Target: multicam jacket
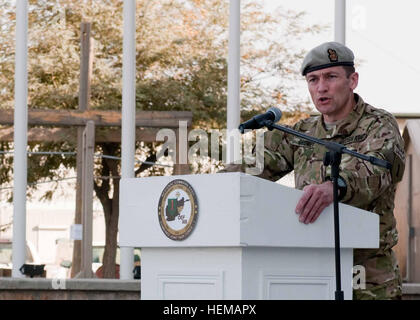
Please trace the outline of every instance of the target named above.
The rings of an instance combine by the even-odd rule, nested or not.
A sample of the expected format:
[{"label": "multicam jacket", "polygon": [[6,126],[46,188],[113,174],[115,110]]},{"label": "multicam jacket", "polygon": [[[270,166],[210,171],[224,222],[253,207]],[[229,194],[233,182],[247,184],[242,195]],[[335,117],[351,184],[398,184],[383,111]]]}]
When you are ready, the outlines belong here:
[{"label": "multicam jacket", "polygon": [[[402,179],[405,161],[404,146],[397,123],[394,117],[386,111],[372,107],[355,94],[356,104],[352,112],[344,119],[335,124],[330,130],[326,129],[321,116],[307,118],[296,123],[293,129],[324,140],[337,142],[356,152],[387,160],[393,164],[392,171],[373,165],[367,162],[343,153],[340,169],[340,176],[346,181],[347,191],[341,202],[376,213],[380,216],[380,249],[362,249],[354,250],[354,265],[361,265],[365,267],[366,275],[366,290],[354,290],[353,299],[382,299],[397,298],[401,296],[401,277],[395,256],[391,248],[398,242],[398,236],[396,226],[396,221],[393,214],[396,183]],[[305,141],[277,130],[265,132],[264,143],[264,168],[259,177],[275,181],[294,170],[296,188],[302,190],[307,184],[318,184],[324,182],[326,178],[330,176],[330,167],[323,166],[323,158],[326,151],[325,147]],[[235,170],[233,166],[226,171]]]}]

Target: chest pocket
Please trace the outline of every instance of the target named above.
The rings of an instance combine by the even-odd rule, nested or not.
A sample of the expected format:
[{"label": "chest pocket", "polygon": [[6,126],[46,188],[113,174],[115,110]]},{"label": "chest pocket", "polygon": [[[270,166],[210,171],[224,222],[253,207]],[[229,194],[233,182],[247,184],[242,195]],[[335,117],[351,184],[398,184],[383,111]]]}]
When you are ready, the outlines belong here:
[{"label": "chest pocket", "polygon": [[347,137],[342,140],[341,144],[345,145],[347,147],[353,147],[350,145],[354,144],[358,144],[362,142],[367,138],[367,134],[362,134],[358,135],[352,136]]},{"label": "chest pocket", "polygon": [[314,147],[314,143],[312,142],[297,138],[296,138],[292,140],[291,139],[290,144],[296,147]]},{"label": "chest pocket", "polygon": [[319,167],[321,163],[322,165],[324,152],[322,152],[323,147],[314,143],[308,141],[297,139],[295,139],[290,142],[292,146],[293,146],[295,150],[294,155],[294,164],[295,170],[301,171],[302,170],[306,170],[311,167],[316,163],[317,163],[316,167]]},{"label": "chest pocket", "polygon": [[315,147],[314,143],[305,140],[297,139],[298,138],[291,140],[290,143],[293,146],[294,150],[294,159],[296,164],[296,161],[301,161],[303,157],[307,158],[311,156],[310,155],[314,153],[314,147]]},{"label": "chest pocket", "polygon": [[291,144],[295,147],[294,158],[294,166],[295,180],[296,188],[301,189],[306,185],[313,183],[321,183],[325,175],[325,168],[323,165],[323,158],[325,153],[325,149],[323,146],[313,143],[305,141],[298,141],[296,138]]}]

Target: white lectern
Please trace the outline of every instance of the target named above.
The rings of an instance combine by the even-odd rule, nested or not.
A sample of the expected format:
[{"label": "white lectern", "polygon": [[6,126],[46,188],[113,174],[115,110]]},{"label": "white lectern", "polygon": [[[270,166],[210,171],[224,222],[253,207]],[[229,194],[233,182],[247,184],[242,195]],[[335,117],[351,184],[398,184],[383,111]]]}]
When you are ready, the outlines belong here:
[{"label": "white lectern", "polygon": [[[335,285],[334,234],[332,206],[326,208],[314,224],[300,223],[294,209],[303,192],[262,179],[241,173],[220,173],[205,175],[190,175],[121,179],[119,246],[141,247],[141,299],[218,299],[317,299],[334,299]],[[352,299],[353,248],[379,248],[379,217],[375,214],[340,203],[341,273],[344,299]],[[188,199],[183,189],[175,190],[171,183],[180,178],[195,191],[196,199]],[[183,215],[183,210],[195,208],[194,217],[188,221],[188,213]],[[172,225],[175,236],[168,234],[164,229]],[[188,228],[186,236],[178,235],[182,227]],[[182,211],[170,210],[177,207]]]}]

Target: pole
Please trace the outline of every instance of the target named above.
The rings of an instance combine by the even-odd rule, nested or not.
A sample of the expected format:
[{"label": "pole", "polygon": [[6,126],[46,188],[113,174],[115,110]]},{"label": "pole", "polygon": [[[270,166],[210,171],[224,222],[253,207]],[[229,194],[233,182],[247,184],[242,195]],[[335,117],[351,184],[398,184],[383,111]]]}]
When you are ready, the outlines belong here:
[{"label": "pole", "polygon": [[409,154],[407,158],[408,166],[408,210],[407,214],[408,236],[407,246],[406,271],[406,278],[407,282],[412,282],[413,278],[413,265],[414,267],[413,261],[414,261],[412,252],[415,245],[415,235],[413,231],[412,223],[413,209],[413,155]]},{"label": "pole", "polygon": [[341,255],[340,236],[339,213],[338,186],[339,171],[339,167],[341,162],[342,154],[340,151],[336,151],[330,150],[325,154],[324,161],[324,165],[327,166],[331,165],[331,176],[333,184],[333,197],[334,219],[334,229],[335,251],[335,267],[336,283],[335,300],[344,300],[344,293],[341,288]]},{"label": "pole", "polygon": [[19,270],[26,260],[26,199],[27,177],[27,130],[28,122],[27,99],[27,41],[28,19],[28,4],[27,0],[16,0],[16,28],[15,61],[15,100],[14,123],[14,166],[13,219],[13,229],[12,260],[13,266],[12,273],[12,277],[17,278],[25,277]]},{"label": "pole", "polygon": [[[135,89],[136,79],[135,75],[136,69],[136,63],[135,59],[136,55],[136,26],[135,22],[136,4],[136,0],[124,0],[123,9],[123,77],[122,100],[122,138],[121,153],[122,159],[121,163],[122,179],[134,177],[135,134]],[[134,252],[133,248],[127,247],[120,247],[120,279],[128,280],[133,279],[134,259]]]},{"label": "pole", "polygon": [[95,138],[95,125],[93,121],[89,120],[86,125],[83,135],[83,150],[82,154],[83,158],[82,177],[82,213],[83,229],[81,265],[81,271],[75,278],[93,278],[92,265],[92,260],[93,216],[93,182],[94,160]]},{"label": "pole", "polygon": [[[227,88],[228,86],[227,109],[227,128],[228,132],[233,132],[234,129],[236,132],[240,121],[240,0],[230,0],[229,17],[229,29],[228,52],[228,81]],[[227,153],[226,163],[233,163],[237,158],[238,160],[239,146],[234,142],[238,139],[229,139],[227,141]],[[230,137],[229,133],[226,137]]]},{"label": "pole", "polygon": [[[90,94],[90,88],[93,60],[93,40],[91,37],[91,22],[81,22],[81,57],[79,83],[79,110],[85,111],[89,108]],[[85,128],[81,126],[77,128],[77,147],[76,166],[77,174],[76,193],[75,216],[75,224],[82,224],[82,208],[81,204],[82,200],[82,193],[81,189],[82,181],[83,151],[83,133]],[[81,252],[82,240],[74,240],[72,267],[71,276],[74,277],[78,274],[81,269]]]},{"label": "pole", "polygon": [[344,45],[346,40],[346,0],[335,0],[335,18],[334,22],[335,28],[335,33],[334,35],[335,41],[340,43]]}]

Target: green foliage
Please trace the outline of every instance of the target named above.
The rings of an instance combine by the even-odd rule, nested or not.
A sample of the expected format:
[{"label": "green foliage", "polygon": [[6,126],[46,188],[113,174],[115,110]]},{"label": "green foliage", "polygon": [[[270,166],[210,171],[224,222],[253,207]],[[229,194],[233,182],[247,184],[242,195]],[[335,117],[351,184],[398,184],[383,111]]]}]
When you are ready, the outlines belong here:
[{"label": "green foliage", "polygon": [[[193,126],[207,129],[225,127],[226,119],[227,87],[228,0],[163,0],[157,1],[137,0],[136,19],[136,71],[136,105],[138,110],[188,110],[193,112]],[[30,0],[29,12],[28,59],[28,102],[30,108],[65,109],[78,109],[78,99],[80,64],[80,25],[82,21],[92,21],[92,35],[94,39],[94,56],[90,109],[121,109],[123,18],[123,1],[119,0]],[[241,91],[242,115],[245,119],[273,105],[286,106],[291,112],[304,110],[305,100],[293,105],[287,98],[291,85],[299,76],[297,71],[304,52],[297,52],[289,45],[290,41],[310,32],[319,32],[319,26],[303,26],[302,14],[283,10],[266,13],[257,1],[242,1],[241,16]],[[15,4],[9,0],[0,0],[0,108],[14,108],[14,62]],[[61,167],[70,168],[75,167],[75,157],[31,156],[28,160],[28,182],[34,182],[60,175],[57,170]],[[1,155],[0,184],[10,182],[12,169],[10,156]],[[46,151],[75,150],[75,146],[68,144],[49,144],[43,143],[28,148]],[[10,150],[13,145],[2,143],[2,150]],[[281,80],[267,83],[273,77]]]}]

